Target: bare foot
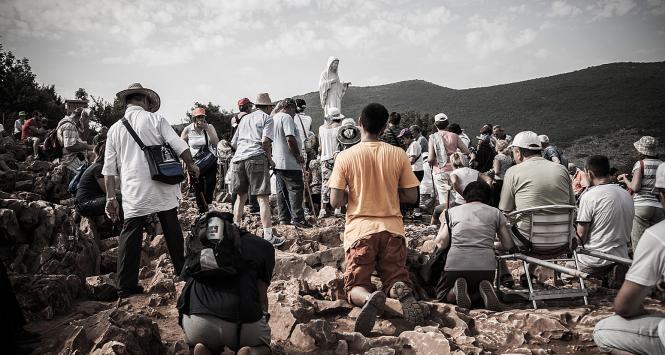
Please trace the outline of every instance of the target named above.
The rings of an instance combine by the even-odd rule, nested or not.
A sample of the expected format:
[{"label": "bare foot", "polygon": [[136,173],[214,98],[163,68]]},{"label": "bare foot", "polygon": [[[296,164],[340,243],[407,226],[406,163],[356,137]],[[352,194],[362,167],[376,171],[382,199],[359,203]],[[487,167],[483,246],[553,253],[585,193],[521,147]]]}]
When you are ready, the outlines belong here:
[{"label": "bare foot", "polygon": [[204,345],[200,343],[198,343],[194,348],[193,355],[212,355],[211,351]]}]

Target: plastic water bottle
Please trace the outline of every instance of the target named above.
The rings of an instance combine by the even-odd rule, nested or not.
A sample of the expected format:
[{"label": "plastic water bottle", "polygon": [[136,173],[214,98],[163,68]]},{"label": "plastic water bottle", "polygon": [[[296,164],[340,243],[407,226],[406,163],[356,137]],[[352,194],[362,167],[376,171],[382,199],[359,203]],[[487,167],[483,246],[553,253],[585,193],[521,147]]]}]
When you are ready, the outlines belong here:
[{"label": "plastic water bottle", "polygon": [[218,217],[213,217],[208,220],[207,231],[207,238],[210,240],[216,240],[220,241],[223,240],[224,236],[223,230],[224,228],[223,220]]}]

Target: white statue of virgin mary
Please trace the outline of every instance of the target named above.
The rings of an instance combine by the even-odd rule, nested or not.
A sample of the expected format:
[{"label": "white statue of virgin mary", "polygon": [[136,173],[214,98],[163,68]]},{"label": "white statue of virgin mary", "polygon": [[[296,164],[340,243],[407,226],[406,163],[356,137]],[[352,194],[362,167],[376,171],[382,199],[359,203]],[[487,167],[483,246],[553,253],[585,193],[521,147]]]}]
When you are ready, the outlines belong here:
[{"label": "white statue of virgin mary", "polygon": [[319,84],[320,101],[324,112],[324,117],[328,120],[330,116],[329,113],[329,109],[335,107],[341,111],[341,101],[348,87],[352,83],[344,83],[340,81],[338,73],[339,59],[336,57],[332,56],[328,58],[326,69],[321,74]]}]

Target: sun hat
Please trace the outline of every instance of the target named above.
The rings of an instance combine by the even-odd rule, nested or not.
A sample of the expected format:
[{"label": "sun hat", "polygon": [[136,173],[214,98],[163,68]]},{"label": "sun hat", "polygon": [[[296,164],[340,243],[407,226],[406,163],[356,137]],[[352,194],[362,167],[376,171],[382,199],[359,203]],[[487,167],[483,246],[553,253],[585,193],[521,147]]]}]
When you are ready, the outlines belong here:
[{"label": "sun hat", "polygon": [[329,117],[333,120],[341,120],[345,118],[345,117],[342,113],[341,115],[340,109],[336,107],[333,107],[328,110]]},{"label": "sun hat", "polygon": [[238,107],[244,106],[245,105],[251,103],[251,101],[247,98],[244,98],[240,99],[237,103]]},{"label": "sun hat", "polygon": [[356,126],[356,122],[351,118],[345,118],[343,122],[338,131],[337,140],[342,144],[348,146],[353,145],[359,142],[361,138],[360,130]]},{"label": "sun hat", "polygon": [[267,93],[259,93],[254,103],[256,107],[257,106],[275,106],[275,105],[270,98],[269,94]]},{"label": "sun hat", "polygon": [[204,117],[206,116],[206,112],[204,108],[198,107],[192,111],[192,117],[204,116]]},{"label": "sun hat", "polygon": [[434,116],[434,122],[444,122],[448,120],[448,116],[443,113],[439,113]]},{"label": "sun hat", "polygon": [[408,138],[412,138],[412,136],[413,136],[411,131],[409,128],[405,128],[401,130],[397,137],[398,138],[404,138],[402,137]]},{"label": "sun hat", "polygon": [[514,138],[510,146],[508,147],[517,147],[532,150],[541,150],[542,146],[541,142],[538,136],[535,132],[529,131],[522,131],[517,134]]},{"label": "sun hat", "polygon": [[24,111],[20,111],[18,114],[18,116],[21,116],[19,117],[23,116],[23,117],[27,116],[26,112]]},{"label": "sun hat", "polygon": [[656,156],[657,154],[656,150],[658,143],[655,137],[649,136],[643,136],[638,141],[633,144],[636,150],[640,153],[647,156]]},{"label": "sun hat", "polygon": [[540,140],[541,144],[544,143],[549,143],[549,137],[546,135],[539,135],[538,138]]},{"label": "sun hat", "polygon": [[124,105],[126,104],[126,100],[125,100],[128,95],[138,93],[147,96],[148,100],[148,112],[156,112],[160,107],[161,103],[159,95],[154,91],[150,89],[144,87],[139,83],[134,83],[129,85],[128,89],[123,90],[117,93],[116,95],[119,101]]},{"label": "sun hat", "polygon": [[658,167],[656,173],[656,178],[655,187],[661,189],[665,189],[665,163],[661,163]]}]

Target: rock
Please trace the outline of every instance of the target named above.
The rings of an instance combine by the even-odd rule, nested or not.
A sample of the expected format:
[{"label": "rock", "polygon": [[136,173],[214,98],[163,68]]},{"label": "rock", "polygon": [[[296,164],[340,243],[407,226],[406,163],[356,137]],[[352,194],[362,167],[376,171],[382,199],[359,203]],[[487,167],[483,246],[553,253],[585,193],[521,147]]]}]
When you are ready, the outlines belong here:
[{"label": "rock", "polygon": [[115,280],[116,276],[115,274],[106,274],[108,275],[92,276],[86,278],[86,287],[89,296],[93,299],[103,301],[111,301],[117,299],[117,291],[116,284]]},{"label": "rock", "polygon": [[79,351],[83,353],[87,353],[90,349],[90,345],[88,341],[86,329],[81,326],[74,326],[70,333],[70,336],[66,339],[64,344],[62,348],[62,353],[72,353],[76,351]]},{"label": "rock", "polygon": [[305,323],[311,319],[315,313],[314,307],[306,301],[303,297],[299,296],[295,293],[286,292],[286,290],[275,292],[269,292],[268,296],[269,302],[269,311],[271,315],[269,323],[272,333],[272,339],[276,341],[284,341],[289,339],[292,331],[297,323]]},{"label": "rock", "polygon": [[90,354],[93,355],[127,355],[131,354],[127,351],[126,345],[122,343],[117,341],[109,341],[102,346],[101,349],[97,349]]},{"label": "rock", "polygon": [[168,304],[168,298],[158,294],[151,294],[148,301],[148,306],[152,307],[165,306]]},{"label": "rock", "polygon": [[348,344],[348,351],[355,353],[363,353],[370,348],[370,344],[367,338],[360,333],[356,332],[351,332],[347,333],[343,333],[339,336]]},{"label": "rock", "polygon": [[12,284],[21,308],[29,319],[40,318],[51,318],[56,315],[65,314],[71,310],[74,300],[85,293],[81,279],[73,275],[21,275],[10,277]]},{"label": "rock", "polygon": [[17,219],[16,214],[12,209],[0,209],[0,242],[5,245],[10,244],[14,244],[18,238],[20,230],[20,227]]},{"label": "rock", "polygon": [[430,332],[424,333],[416,331],[407,331],[400,334],[398,344],[402,354],[427,355],[443,355],[450,354],[450,346],[449,342],[443,334],[439,332]]},{"label": "rock", "polygon": [[189,345],[183,340],[178,340],[168,347],[168,350],[167,355],[190,355]]},{"label": "rock", "polygon": [[161,294],[170,293],[175,293],[175,287],[173,279],[169,278],[165,273],[158,269],[149,284],[148,289],[148,293],[157,293]]},{"label": "rock", "polygon": [[27,180],[23,181],[19,181],[15,183],[14,189],[20,191],[25,191],[29,192],[33,191],[33,181],[31,180]]},{"label": "rock", "polygon": [[105,251],[101,253],[100,258],[100,273],[106,273],[114,272],[117,270],[117,266],[118,248],[114,247]]},{"label": "rock", "polygon": [[320,319],[312,320],[305,324],[297,324],[292,333],[289,341],[296,346],[300,350],[305,352],[312,351],[316,349],[326,349],[331,347],[337,343],[337,339],[336,335],[333,331],[332,326],[326,320]]},{"label": "rock", "polygon": [[365,354],[366,355],[392,355],[396,354],[395,350],[392,348],[384,346],[380,347],[378,347],[369,349]]},{"label": "rock", "polygon": [[[102,311],[90,317],[73,322],[73,326],[80,326],[86,329],[86,337],[92,351],[103,350],[105,345],[110,342],[118,342],[123,344],[127,353],[134,354],[152,354],[157,355],[163,353],[167,349],[163,349],[158,326],[152,321],[148,317],[118,308],[114,308],[108,310]],[[85,352],[85,350],[79,350]]]},{"label": "rock", "polygon": [[149,245],[148,252],[148,256],[152,258],[157,257],[163,254],[168,254],[168,249],[166,245],[166,242],[163,235],[159,234],[153,238]]}]

